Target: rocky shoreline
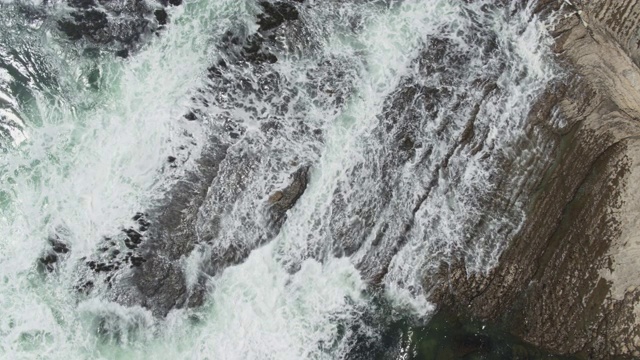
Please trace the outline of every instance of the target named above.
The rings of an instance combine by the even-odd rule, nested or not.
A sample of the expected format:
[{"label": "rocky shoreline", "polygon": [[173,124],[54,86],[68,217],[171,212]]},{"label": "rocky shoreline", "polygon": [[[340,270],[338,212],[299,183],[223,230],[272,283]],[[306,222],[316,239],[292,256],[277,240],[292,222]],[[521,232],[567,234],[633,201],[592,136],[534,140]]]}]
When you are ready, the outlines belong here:
[{"label": "rocky shoreline", "polygon": [[[554,16],[554,51],[566,71],[564,78],[550,86],[529,114],[529,125],[554,144],[553,161],[532,191],[527,222],[503,253],[498,266],[487,274],[472,273],[463,261],[442,264],[437,279],[424,280],[432,298],[443,311],[495,323],[528,342],[554,353],[593,359],[640,357],[640,268],[636,254],[640,254],[639,236],[640,192],[637,188],[640,172],[640,1],[586,0],[539,0],[534,3],[539,16]],[[173,194],[162,207],[134,217],[135,224],[118,235],[127,253],[118,252],[104,262],[89,260],[86,265],[95,273],[108,273],[129,262],[132,270],[121,280],[106,276],[104,280],[117,289],[116,300],[127,305],[144,305],[161,317],[174,308],[198,306],[205,300],[206,286],[202,277],[187,285],[181,260],[202,243],[218,243],[219,218],[225,208],[220,204],[233,203],[253,170],[251,157],[241,152],[228,155],[229,146],[236,143],[245,130],[229,116],[202,160],[198,172],[178,184]],[[68,1],[75,10],[57,24],[70,40],[106,45],[118,56],[126,57],[135,52],[143,36],[159,32],[170,20],[164,8],[180,5],[180,1],[160,1],[155,7],[136,0],[114,9],[110,1]],[[257,15],[257,35],[227,33],[224,39],[224,57],[209,68],[210,85],[203,93],[232,86],[225,76],[231,65],[254,67],[265,80],[262,85],[275,88],[280,80],[268,67],[278,61],[275,51],[284,45],[275,40],[299,29],[297,8],[303,1],[259,2],[262,12]],[[270,186],[264,198],[256,200],[266,212],[267,229],[256,230],[250,247],[239,249],[232,246],[214,254],[201,271],[211,276],[227,265],[242,262],[251,250],[275,236],[292,208],[306,189],[310,164],[283,161],[273,167],[283,173],[280,187]],[[426,110],[435,111],[438,98],[448,96],[437,88],[417,88],[410,82],[382,118],[380,129],[393,133],[387,140],[396,148],[385,161],[381,172],[377,200],[390,195],[395,169],[416,156],[415,118],[409,112],[418,93],[428,101]],[[413,217],[434,186],[429,185],[406,222],[372,228],[376,203],[363,203],[356,206],[365,222],[340,227],[338,251],[350,256],[363,244],[368,231],[378,230],[374,244],[405,239],[413,223]],[[449,159],[459,146],[473,148],[475,109],[455,145],[434,168],[434,174],[448,166]],[[219,189],[237,189],[214,198],[209,219],[200,220],[198,210],[220,170],[229,172],[228,177],[215,183]],[[359,265],[371,283],[376,284],[385,276],[388,260]],[[429,73],[436,59],[441,59],[448,44],[444,41],[432,43],[432,53],[425,52],[422,73]],[[41,261],[49,272],[64,252],[53,239],[51,251]],[[261,125],[267,139],[277,138],[280,124],[275,119]],[[476,81],[488,85],[476,94],[479,102],[496,89],[494,77]],[[320,67],[328,74],[317,83],[332,83],[344,75],[331,73],[332,63],[326,62]],[[319,143],[323,133],[300,122],[300,143],[307,142],[302,134],[311,132]],[[193,230],[197,222],[204,222],[209,232],[202,239]],[[183,118],[196,122],[203,116],[196,107]],[[329,101],[342,102],[342,93],[330,90]],[[239,102],[248,90],[239,85],[235,89]],[[454,58],[447,65],[453,67],[467,64]],[[104,7],[118,15],[109,17],[97,7]],[[335,208],[346,213],[352,208],[337,203]],[[86,282],[79,289],[88,292],[93,283]],[[455,125],[442,126],[457,135]],[[199,100],[204,108],[209,106],[204,96]],[[487,41],[487,55],[495,50]],[[105,249],[115,242],[105,238]],[[224,160],[228,169],[219,168]]]},{"label": "rocky shoreline", "polygon": [[[553,352],[587,359],[640,358],[640,269],[636,255],[640,249],[638,214],[640,207],[637,178],[640,174],[640,122],[640,31],[640,3],[633,1],[543,1],[536,3],[538,13],[551,14],[557,18],[552,34],[555,40],[554,51],[567,73],[561,82],[551,85],[530,114],[530,123],[541,128],[555,142],[554,159],[532,196],[527,223],[502,255],[498,266],[487,274],[467,273],[464,261],[443,265],[440,273],[442,286],[432,291],[432,298],[444,309],[502,325],[524,340]],[[564,122],[563,130],[554,130],[547,124],[556,121]]]}]

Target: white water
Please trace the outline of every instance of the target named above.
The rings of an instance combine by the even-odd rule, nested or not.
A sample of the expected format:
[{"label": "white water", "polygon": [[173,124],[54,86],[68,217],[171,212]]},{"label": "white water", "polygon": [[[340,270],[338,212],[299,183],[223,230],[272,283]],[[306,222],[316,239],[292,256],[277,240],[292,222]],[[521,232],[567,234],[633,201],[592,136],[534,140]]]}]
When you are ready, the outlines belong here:
[{"label": "white water", "polygon": [[[521,199],[510,201],[510,218],[490,221],[488,226],[507,226],[507,236],[488,231],[469,242],[465,237],[475,213],[483,210],[473,197],[490,191],[494,162],[483,159],[486,151],[472,155],[460,150],[450,159],[451,183],[445,177],[425,206],[420,207],[406,244],[395,253],[391,237],[377,248],[372,245],[376,232],[370,233],[352,257],[335,257],[334,213],[355,211],[368,192],[377,192],[376,177],[351,178],[350,169],[367,168],[387,152],[374,136],[386,101],[406,77],[417,76],[414,61],[432,37],[445,34],[462,50],[479,51],[456,32],[472,29],[460,1],[407,0],[401,3],[339,4],[313,4],[301,14],[312,30],[319,55],[283,58],[274,66],[289,86],[301,89],[297,99],[309,127],[323,129],[324,141],[312,141],[290,135],[268,141],[259,134],[256,119],[242,109],[234,110],[248,131],[231,153],[253,144],[252,152],[277,156],[275,164],[259,159],[230,213],[224,214],[218,248],[237,242],[253,249],[262,220],[256,210],[273,190],[287,183],[292,161],[312,163],[312,180],[278,235],[269,244],[254,250],[244,263],[229,268],[211,280],[212,293],[202,309],[172,311],[166,320],[157,321],[143,308],[129,308],[107,301],[101,293],[82,299],[75,290],[79,260],[94,253],[101,238],[127,223],[132,214],[151,205],[186,171],[193,167],[207,138],[207,122],[186,122],[183,118],[195,90],[204,85],[203,74],[217,54],[213,45],[221,34],[238,22],[252,24],[255,7],[250,1],[214,0],[192,2],[171,11],[174,24],[126,62],[106,56],[92,62],[62,40],[47,20],[35,28],[11,11],[0,16],[16,20],[0,25],[0,56],[29,77],[30,101],[22,101],[5,85],[12,78],[0,71],[0,93],[8,96],[7,107],[17,118],[11,145],[2,140],[7,152],[0,155],[0,357],[9,358],[304,359],[342,358],[352,349],[352,327],[358,323],[361,335],[376,340],[377,332],[362,320],[363,313],[374,310],[366,283],[380,258],[391,262],[383,281],[387,295],[399,310],[409,309],[422,318],[432,310],[421,284],[440,263],[460,252],[467,258],[470,269],[481,272],[495,265],[496,256],[523,219]],[[497,35],[501,59],[509,64],[497,81],[504,95],[492,98],[481,108],[478,122],[488,130],[485,142],[509,154],[524,131],[527,109],[552,75],[544,49],[544,28],[525,12],[509,18],[500,11],[487,21]],[[344,107],[331,107],[321,100],[306,98],[304,73],[315,64],[315,56],[342,60],[353,86]],[[375,210],[381,220],[399,220],[388,232],[397,231],[413,207],[406,207],[428,183],[432,168],[420,169],[410,162],[398,170],[396,190],[389,206]],[[52,233],[64,235],[73,250],[54,275],[45,277],[37,271],[37,260]],[[451,145],[432,135],[447,115],[420,121],[422,142],[435,144],[434,154],[445,153]],[[214,194],[203,207],[203,214],[211,214],[233,184],[233,179],[218,178],[209,190]],[[188,146],[189,160],[175,171],[165,161],[182,145]],[[544,157],[544,148],[535,148],[517,156],[523,163]],[[196,252],[184,263],[197,273],[202,256],[215,247]],[[450,123],[452,139],[463,132],[465,117]],[[336,191],[352,201],[344,210],[333,204]],[[301,114],[288,111],[283,122],[292,126]],[[516,189],[526,174],[513,174],[511,190]],[[33,64],[19,62],[26,53],[40,58]],[[470,63],[469,73],[481,72],[486,64]],[[362,25],[358,31],[346,31],[353,21]],[[108,333],[96,333],[100,319]],[[213,108],[209,123],[221,109]],[[99,72],[97,83],[87,79]],[[206,215],[200,226],[207,232]],[[23,49],[13,56],[8,49]],[[59,81],[54,84],[39,72]],[[514,81],[525,70],[524,80]]]}]

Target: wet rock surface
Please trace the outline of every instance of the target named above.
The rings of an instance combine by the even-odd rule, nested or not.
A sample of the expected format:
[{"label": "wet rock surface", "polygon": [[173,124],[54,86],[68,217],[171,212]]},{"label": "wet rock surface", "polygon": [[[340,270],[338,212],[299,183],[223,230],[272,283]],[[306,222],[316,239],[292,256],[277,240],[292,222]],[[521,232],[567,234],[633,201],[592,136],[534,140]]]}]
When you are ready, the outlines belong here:
[{"label": "wet rock surface", "polygon": [[[303,26],[297,19],[299,2],[259,3],[262,12],[256,18],[258,22],[268,21],[270,25],[253,33],[241,26],[227,32],[222,39],[221,57],[209,69],[207,86],[198,90],[192,101],[192,109],[179,121],[192,122],[207,122],[211,130],[196,166],[177,181],[160,205],[135,215],[120,233],[104,241],[104,251],[86,264],[94,274],[90,282],[105,281],[112,290],[114,300],[126,305],[142,305],[161,318],[173,309],[202,305],[207,291],[207,279],[220,273],[225,268],[242,262],[255,247],[265,244],[277,235],[289,211],[305,192],[311,169],[310,165],[298,160],[294,149],[313,152],[319,151],[322,137],[303,117],[304,113],[294,117],[290,116],[290,108],[298,105],[298,90],[325,94],[318,89],[331,78],[338,79],[346,77],[329,60],[320,67],[313,67],[317,74],[310,73],[306,89],[286,84],[287,80],[271,66],[287,51],[280,38],[286,38],[293,43],[306,40]],[[237,109],[242,109],[260,124],[256,132],[248,132],[246,118],[236,116]],[[187,274],[185,270],[189,257],[198,257],[199,264],[195,274]],[[168,169],[180,168],[182,155],[167,158]],[[321,100],[339,104],[340,91],[335,91]],[[91,286],[79,286],[81,292],[91,291]],[[229,210],[235,207],[244,209],[236,214]],[[258,104],[269,104],[269,108],[260,108]]]},{"label": "wet rock surface", "polygon": [[139,48],[142,44],[142,40],[169,22],[169,16],[164,8],[170,5],[166,3],[156,3],[139,0],[116,1],[108,0],[67,0],[70,11],[57,20],[58,29],[71,41],[77,41],[84,40],[91,46],[109,47],[114,49],[116,56],[126,58],[132,50]]},{"label": "wet rock surface", "polygon": [[561,83],[551,85],[546,95],[542,97],[530,115],[533,125],[560,121],[566,123],[559,132],[549,127],[546,136],[555,141],[554,159],[532,196],[527,223],[502,255],[498,267],[486,274],[468,273],[464,260],[451,264],[443,264],[440,274],[443,287],[434,290],[433,298],[441,307],[500,323],[525,340],[557,353],[572,354],[585,359],[640,358],[640,340],[638,263],[630,254],[637,254],[638,173],[640,124],[638,50],[631,40],[637,35],[637,13],[640,8],[635,2],[593,1],[554,2],[542,1],[537,4],[542,12],[561,14],[553,32],[556,52],[568,73]]},{"label": "wet rock surface", "polygon": [[270,220],[276,227],[280,227],[286,219],[286,212],[295,205],[306,189],[309,179],[309,167],[301,167],[296,172],[291,175],[291,182],[288,186],[281,190],[278,190],[271,195],[268,200],[270,204]]},{"label": "wet rock surface", "polygon": [[[481,45],[474,49],[460,48],[455,40],[446,35],[454,32],[445,26],[430,37],[412,67],[415,71],[403,78],[386,100],[377,121],[359,142],[366,145],[361,153],[363,161],[346,169],[332,197],[332,210],[329,214],[334,256],[351,256],[358,253],[358,267],[371,284],[383,286],[400,286],[416,294],[438,281],[430,278],[415,282],[406,274],[422,271],[432,273],[431,269],[420,269],[457,253],[480,261],[476,266],[482,267],[498,244],[512,235],[519,220],[519,213],[506,211],[526,193],[513,190],[534,187],[536,177],[523,164],[533,169],[540,168],[545,160],[537,156],[533,142],[536,135],[524,138],[516,134],[514,143],[493,141],[490,134],[495,131],[513,131],[510,124],[496,130],[500,121],[492,109],[504,107],[510,91],[497,84],[504,73],[521,71],[503,60],[507,57],[497,43],[495,35],[485,23],[488,18],[501,10],[487,5],[480,12],[468,15],[474,20],[462,32],[465,41]],[[408,261],[424,252],[424,256],[413,269],[407,269],[397,255],[406,256]],[[471,172],[488,177],[481,180],[466,178]],[[479,71],[474,67],[478,64],[488,64]],[[461,205],[455,209],[450,206],[453,201]],[[524,72],[518,80],[527,81]],[[478,248],[486,250],[487,254],[479,253]],[[494,180],[494,186],[485,185]],[[515,194],[510,198],[504,194]]]}]

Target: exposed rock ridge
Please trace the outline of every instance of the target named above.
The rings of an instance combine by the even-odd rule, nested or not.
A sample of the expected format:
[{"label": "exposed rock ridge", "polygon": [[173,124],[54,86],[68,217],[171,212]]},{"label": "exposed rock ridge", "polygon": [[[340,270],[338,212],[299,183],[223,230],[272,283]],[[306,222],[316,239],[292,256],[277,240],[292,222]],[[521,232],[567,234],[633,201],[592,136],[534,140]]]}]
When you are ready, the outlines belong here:
[{"label": "exposed rock ridge", "polygon": [[[640,1],[591,1],[570,5],[564,1],[540,1],[545,10],[553,9],[560,19],[552,32],[558,57],[567,67],[568,73],[562,83],[552,85],[530,114],[531,125],[544,127],[549,136],[556,139],[555,158],[533,196],[527,224],[503,254],[499,266],[488,274],[468,274],[463,263],[443,265],[442,273],[445,289],[434,290],[433,297],[440,305],[480,318],[505,324],[517,335],[530,342],[555,352],[591,359],[640,358],[640,264],[637,259],[640,252],[639,196],[640,156],[640,75],[637,47]],[[567,124],[556,131],[548,124],[559,121]]]},{"label": "exposed rock ridge", "polygon": [[[305,31],[305,26],[299,19],[298,0],[259,3],[261,11],[256,17],[259,29],[253,33],[241,25],[229,29],[223,36],[219,59],[208,69],[207,82],[192,99],[192,108],[180,121],[206,121],[208,128],[207,142],[194,168],[182,175],[166,194],[164,199],[145,211],[134,216],[133,221],[118,234],[105,239],[97,255],[86,262],[91,271],[80,279],[79,290],[89,293],[98,280],[106,283],[112,299],[124,305],[141,305],[158,317],[165,317],[170,310],[198,306],[205,301],[210,278],[220,274],[226,267],[242,263],[253,249],[270,241],[276,236],[287,218],[287,213],[297,202],[306,190],[312,164],[307,158],[293,154],[294,150],[319,149],[323,134],[301,118],[287,116],[290,107],[296,106],[297,90],[273,66],[286,51],[279,39],[303,40],[304,36],[292,37]],[[339,69],[327,62],[315,69],[321,75],[307,84],[312,91],[323,83],[335,83],[341,77]],[[167,159],[169,169],[180,167],[186,157],[183,149]],[[246,121],[235,109],[241,109],[261,126],[254,131],[248,131]],[[343,91],[335,91],[321,100],[336,104]],[[273,104],[261,113],[257,104]],[[51,259],[43,256],[45,267]]]}]

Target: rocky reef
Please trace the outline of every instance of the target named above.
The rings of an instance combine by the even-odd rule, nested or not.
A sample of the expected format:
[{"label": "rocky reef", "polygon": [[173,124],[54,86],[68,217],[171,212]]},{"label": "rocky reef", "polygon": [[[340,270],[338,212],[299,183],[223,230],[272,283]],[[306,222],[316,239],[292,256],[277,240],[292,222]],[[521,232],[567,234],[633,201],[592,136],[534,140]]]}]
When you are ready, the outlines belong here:
[{"label": "rocky reef", "polygon": [[[538,1],[535,6],[541,15],[555,17],[553,28],[554,51],[566,72],[560,82],[551,85],[530,114],[529,123],[545,130],[546,136],[555,142],[552,162],[531,196],[527,222],[502,255],[498,266],[487,274],[468,272],[464,260],[445,264],[440,269],[441,286],[432,292],[433,299],[443,308],[500,324],[527,341],[556,353],[573,355],[587,359],[640,358],[640,247],[639,228],[640,118],[640,2],[596,0],[573,1]],[[551,122],[562,122],[561,130],[552,130]]]},{"label": "rocky reef", "polygon": [[[295,205],[306,189],[310,174],[310,164],[283,156],[266,156],[272,147],[282,154],[286,147],[280,143],[313,145],[322,139],[322,134],[305,123],[285,117],[296,96],[285,91],[282,100],[273,99],[273,90],[278,89],[285,80],[272,68],[283,52],[279,38],[295,39],[294,36],[281,36],[286,32],[301,33],[296,1],[280,1],[272,3],[263,1],[257,4],[256,24],[260,27],[253,33],[241,25],[226,32],[221,39],[220,56],[208,69],[206,86],[198,90],[192,101],[191,109],[179,120],[185,122],[209,122],[211,128],[205,147],[194,168],[186,172],[171,188],[165,198],[156,206],[134,215],[131,224],[124,224],[122,231],[104,239],[98,253],[84,263],[91,270],[80,276],[78,290],[90,293],[98,282],[107,283],[113,300],[126,305],[142,305],[161,318],[173,309],[199,306],[204,302],[207,289],[207,278],[220,273],[224,268],[243,262],[253,249],[268,242],[277,235],[287,216],[287,211]],[[251,101],[275,104],[273,111],[262,123],[258,132],[248,136],[247,126],[232,110],[239,108],[258,117],[256,105]],[[189,155],[178,153],[166,159],[168,167],[174,169],[181,166]],[[197,257],[199,264],[192,275],[186,273],[185,264],[190,256]],[[230,209],[241,206],[244,201],[248,207],[235,218]],[[323,67],[329,76],[339,76],[327,61]],[[223,110],[214,116],[207,110],[213,104]],[[283,129],[297,129],[294,136],[283,133]],[[326,81],[319,76],[317,81],[309,84],[313,87]],[[342,93],[336,90],[328,100],[332,101]],[[256,192],[264,197],[248,195],[257,186]],[[263,180],[259,172],[273,172],[263,176],[270,181]],[[48,259],[45,253],[42,261],[46,266]],[[253,151],[252,147],[262,149],[264,153]],[[260,76],[249,77],[252,73]]]},{"label": "rocky reef", "polygon": [[[525,341],[550,352],[592,359],[640,357],[640,219],[640,31],[640,1],[586,0],[540,0],[533,3],[539,16],[553,17],[554,51],[566,75],[550,85],[529,114],[528,125],[541,133],[535,136],[553,144],[552,160],[541,177],[532,176],[518,198],[530,198],[527,220],[502,254],[497,266],[488,273],[477,273],[464,254],[440,267],[435,276],[424,281],[431,298],[444,311],[495,323]],[[105,242],[97,255],[83,263],[88,276],[82,277],[77,289],[87,294],[98,280],[113,288],[113,299],[123,304],[144,306],[161,318],[172,309],[202,305],[206,294],[206,277],[218,274],[224,267],[242,262],[255,248],[273,239],[285,221],[288,213],[307,189],[312,165],[289,156],[297,150],[289,142],[314,154],[323,140],[322,130],[295,117],[285,117],[290,107],[301,106],[295,103],[296,91],[323,94],[313,100],[329,102],[340,108],[350,88],[349,76],[336,65],[341,59],[324,58],[307,74],[309,89],[287,90],[284,77],[272,67],[283,53],[296,57],[298,51],[314,52],[299,16],[303,1],[258,1],[253,33],[246,26],[231,29],[221,38],[220,55],[207,70],[208,82],[193,99],[193,108],[179,121],[211,121],[215,128],[196,168],[177,182],[161,205],[134,215],[131,223]],[[354,201],[345,201],[338,190],[333,201],[331,229],[337,239],[333,250],[337,256],[351,256],[371,239],[373,251],[357,265],[371,284],[382,284],[392,258],[414,233],[415,216],[437,187],[440,173],[459,183],[464,166],[456,167],[456,161],[484,150],[483,165],[497,169],[494,178],[507,179],[494,189],[477,196],[479,216],[462,225],[471,232],[487,225],[486,215],[505,216],[503,210],[513,202],[500,194],[509,186],[510,164],[501,153],[482,147],[489,130],[476,123],[480,105],[503,95],[497,83],[504,65],[475,78],[457,79],[474,57],[498,61],[498,46],[479,20],[468,41],[482,41],[482,53],[449,54],[450,40],[434,38],[416,62],[416,78],[405,78],[388,99],[372,135],[391,150],[381,155],[368,151],[374,159],[351,169],[346,178],[355,184],[362,179],[377,179]],[[68,39],[107,47],[123,58],[134,51],[144,36],[155,33],[170,22],[165,7],[181,5],[181,0],[160,1],[151,5],[145,1],[67,0],[71,9],[57,24]],[[419,137],[424,126],[415,119],[439,112],[447,114],[432,132],[435,139],[458,139],[439,152]],[[51,238],[50,248],[40,259],[42,269],[50,273],[70,249],[60,239]],[[245,199],[248,208],[234,219],[227,214],[249,186],[263,198]],[[257,135],[247,136],[247,125],[232,114],[235,106],[259,119]],[[411,182],[422,179],[420,194],[399,176],[398,169],[413,161]],[[188,257],[202,257],[195,275],[186,273]],[[269,103],[272,114],[268,118],[258,114],[257,102]],[[395,223],[378,223],[384,211],[396,214]],[[178,154],[167,159],[170,167],[179,167],[185,157]],[[212,102],[222,110],[213,117],[206,109]],[[405,192],[412,202],[391,202]],[[432,85],[422,85],[422,80],[438,74]],[[352,186],[346,182],[338,187],[348,193]],[[356,214],[358,222],[347,222],[348,214]],[[255,98],[255,104],[247,103],[248,94]],[[221,231],[226,222],[233,230]],[[501,237],[512,237],[510,228]]]}]

